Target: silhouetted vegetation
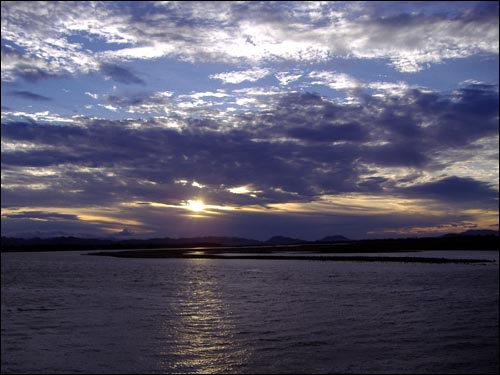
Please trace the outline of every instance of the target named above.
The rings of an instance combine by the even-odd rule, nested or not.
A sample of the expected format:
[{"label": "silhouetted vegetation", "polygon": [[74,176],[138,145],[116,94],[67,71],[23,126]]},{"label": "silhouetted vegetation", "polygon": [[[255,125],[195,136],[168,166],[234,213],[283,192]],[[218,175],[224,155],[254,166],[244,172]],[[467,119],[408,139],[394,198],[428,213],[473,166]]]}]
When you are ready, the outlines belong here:
[{"label": "silhouetted vegetation", "polygon": [[282,245],[246,239],[227,237],[208,237],[177,239],[162,238],[142,240],[138,239],[121,240],[88,239],[73,237],[60,237],[45,239],[39,238],[25,239],[6,237],[1,238],[1,252],[24,251],[55,251],[78,250],[109,250],[132,249],[176,249],[202,247],[216,247],[231,246],[225,252],[234,250],[239,251],[263,253],[284,250],[311,251],[323,253],[340,253],[408,251],[427,250],[499,250],[499,235],[456,235],[450,236],[446,235],[439,237],[363,240],[325,243],[321,241],[305,242],[293,245]]}]

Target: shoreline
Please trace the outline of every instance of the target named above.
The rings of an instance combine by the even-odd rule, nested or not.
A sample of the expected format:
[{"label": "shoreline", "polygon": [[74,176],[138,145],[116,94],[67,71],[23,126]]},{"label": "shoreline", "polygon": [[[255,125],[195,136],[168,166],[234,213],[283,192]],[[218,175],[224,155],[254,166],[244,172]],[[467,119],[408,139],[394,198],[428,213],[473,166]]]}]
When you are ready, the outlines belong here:
[{"label": "shoreline", "polygon": [[[304,255],[272,255],[277,253],[275,248],[261,249],[265,251],[256,251],[252,252],[261,255],[237,255],[243,253],[248,253],[247,249],[238,248],[229,255],[220,255],[220,249],[210,249],[193,253],[194,249],[172,250],[136,250],[111,252],[107,251],[87,253],[81,255],[106,256],[124,258],[163,259],[220,259],[233,260],[237,259],[258,260],[294,260],[317,261],[332,261],[343,262],[347,261],[364,262],[391,262],[414,263],[443,264],[449,263],[462,264],[474,264],[495,263],[495,260],[481,259],[472,259],[432,257],[408,257],[386,256],[346,255],[318,255],[312,256],[306,254],[314,251],[303,250]],[[400,252],[411,252],[404,250]],[[395,253],[401,251],[391,251]]]},{"label": "shoreline", "polygon": [[344,252],[342,253],[417,251],[430,250],[499,250],[499,237],[495,235],[457,235],[459,236],[430,237],[395,239],[373,239],[332,242],[309,242],[282,244],[268,244],[264,243],[246,244],[226,244],[222,241],[218,242],[205,239],[194,239],[190,242],[184,243],[171,243],[169,239],[131,240],[119,241],[65,237],[46,239],[32,239],[28,240],[2,237],[1,246],[1,252],[59,251],[70,251],[74,250],[89,251],[124,251],[147,250],[164,250],[179,251],[191,249],[241,250],[245,249],[249,252],[263,252],[293,249],[300,251],[312,251],[320,253]]}]

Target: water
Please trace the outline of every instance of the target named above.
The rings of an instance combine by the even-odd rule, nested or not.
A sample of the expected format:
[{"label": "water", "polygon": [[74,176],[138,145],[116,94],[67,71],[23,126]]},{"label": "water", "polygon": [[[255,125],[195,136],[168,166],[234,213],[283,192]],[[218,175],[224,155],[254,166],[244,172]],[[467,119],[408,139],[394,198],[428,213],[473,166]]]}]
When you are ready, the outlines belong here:
[{"label": "water", "polygon": [[[289,256],[297,256],[301,255],[309,257],[324,257],[347,256],[381,257],[392,257],[431,258],[464,259],[481,259],[499,262],[499,257],[500,253],[497,251],[476,251],[456,250],[452,251],[446,250],[433,250],[429,251],[417,251],[395,252],[372,252],[364,253],[360,252],[340,253],[318,253],[295,251],[281,251],[269,253],[226,253],[222,252],[216,254],[222,256],[247,256],[251,257],[260,256],[270,256],[268,255],[288,257]],[[203,249],[186,254],[204,254]]]},{"label": "water", "polygon": [[[130,259],[84,256],[77,252],[2,254],[1,339],[1,373],[355,373],[499,373],[499,302],[498,265],[328,262],[282,260],[168,259]],[[473,252],[474,257],[498,260],[498,252]]]}]

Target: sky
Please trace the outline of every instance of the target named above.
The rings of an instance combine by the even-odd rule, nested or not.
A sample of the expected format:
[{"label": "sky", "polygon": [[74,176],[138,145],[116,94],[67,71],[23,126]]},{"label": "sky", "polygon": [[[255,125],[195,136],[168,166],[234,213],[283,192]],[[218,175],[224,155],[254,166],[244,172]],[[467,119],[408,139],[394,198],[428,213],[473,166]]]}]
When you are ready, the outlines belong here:
[{"label": "sky", "polygon": [[429,236],[472,229],[498,229],[499,153],[499,2],[266,1],[173,1],[40,2],[6,1],[1,4],[1,179],[1,227],[3,236],[34,237],[67,236],[127,238],[233,236],[264,240],[275,235],[314,240],[338,234],[354,239]]}]

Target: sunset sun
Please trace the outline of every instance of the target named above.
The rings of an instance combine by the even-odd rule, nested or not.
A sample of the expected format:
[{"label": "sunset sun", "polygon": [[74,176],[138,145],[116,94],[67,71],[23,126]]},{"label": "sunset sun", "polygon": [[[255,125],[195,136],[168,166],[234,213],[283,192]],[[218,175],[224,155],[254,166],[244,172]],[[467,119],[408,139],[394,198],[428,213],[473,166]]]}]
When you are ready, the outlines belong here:
[{"label": "sunset sun", "polygon": [[199,212],[203,211],[206,207],[206,205],[200,200],[188,200],[187,203],[187,208],[195,212]]}]

